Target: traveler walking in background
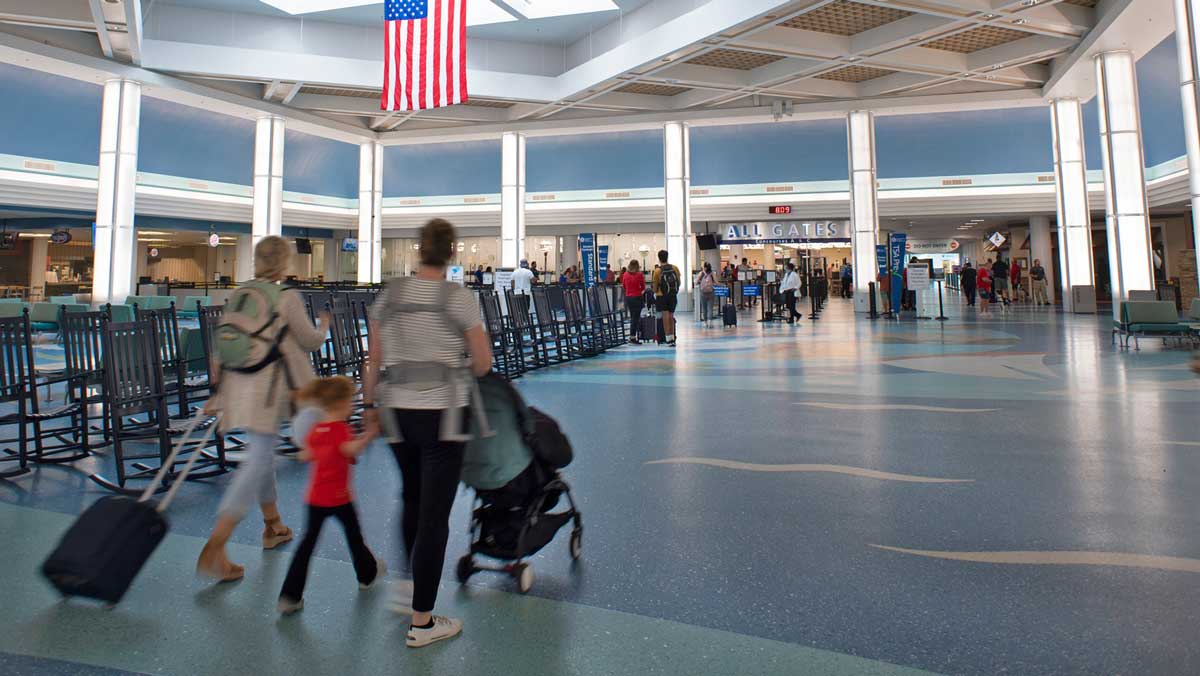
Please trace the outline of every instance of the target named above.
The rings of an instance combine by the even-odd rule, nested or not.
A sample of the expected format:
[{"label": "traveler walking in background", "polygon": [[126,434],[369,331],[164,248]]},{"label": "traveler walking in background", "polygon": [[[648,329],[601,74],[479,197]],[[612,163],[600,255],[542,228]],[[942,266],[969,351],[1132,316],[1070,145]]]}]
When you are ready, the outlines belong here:
[{"label": "traveler walking in background", "polygon": [[518,269],[514,271],[512,278],[512,290],[515,295],[531,295],[531,291],[534,275],[530,269],[529,264],[526,260],[522,260]]},{"label": "traveler walking in background", "polygon": [[678,301],[678,292],[680,288],[681,274],[676,266],[668,262],[668,251],[661,249],[658,253],[659,265],[655,270],[653,276],[653,288],[656,298],[658,309],[663,315],[663,329],[667,346],[676,347],[675,324],[675,313]]},{"label": "traveler walking in background", "polygon": [[989,259],[986,265],[980,266],[977,272],[977,285],[978,289],[980,313],[987,314],[989,305],[993,298],[993,281],[991,271],[992,261]]},{"label": "traveler walking in background", "polygon": [[292,559],[277,605],[280,614],[291,614],[302,609],[309,564],[325,520],[331,516],[342,524],[361,591],[371,587],[386,574],[386,564],[369,549],[364,541],[353,498],[350,466],[366,449],[376,432],[373,428],[357,438],[347,420],[352,413],[357,388],[353,381],[343,375],[313,381],[298,394],[298,398],[322,411],[321,418],[307,434],[301,446],[300,460],[311,464],[309,485],[304,499],[307,506],[307,516],[303,538]]},{"label": "traveler walking in background", "polygon": [[840,271],[842,298],[851,298],[853,294],[852,292],[853,282],[853,272],[852,267],[848,262],[844,260]]},{"label": "traveler walking in background", "polygon": [[705,262],[702,270],[697,275],[695,285],[699,293],[700,305],[700,314],[699,321],[707,325],[709,322],[713,305],[715,300],[715,279],[711,265],[712,264]]},{"label": "traveler walking in background", "polygon": [[1008,305],[1008,280],[1009,268],[1008,264],[1003,261],[998,254],[996,261],[991,265],[991,277],[993,292],[992,300],[1003,303],[1004,305]]},{"label": "traveler walking in background", "polygon": [[1040,264],[1040,259],[1034,259],[1033,265],[1030,272],[1033,300],[1037,306],[1046,305],[1050,304],[1047,294],[1047,281],[1044,267]]},{"label": "traveler walking in background", "polygon": [[780,286],[780,290],[784,297],[784,303],[788,311],[788,324],[794,324],[795,320],[803,316],[796,311],[797,300],[797,296],[800,286],[800,279],[794,263],[790,262],[786,266],[786,272]]},{"label": "traveler walking in background", "polygon": [[260,336],[275,335],[275,348],[265,362],[246,365],[238,369],[218,364],[219,381],[215,394],[205,407],[206,411],[219,413],[222,431],[240,430],[245,432],[247,449],[219,505],[217,521],[198,558],[197,573],[223,582],[241,579],[245,568],[230,562],[226,546],[236,527],[254,505],[259,505],[264,518],[263,549],[272,549],[292,539],[293,531],[283,524],[277,505],[275,454],[281,422],[293,413],[292,390],[306,386],[314,378],[310,353],[322,346],[331,323],[329,313],[323,311],[316,327],[312,324],[300,293],[280,285],[291,270],[292,246],[279,236],[270,236],[261,240],[254,248],[255,279],[236,291],[226,309],[226,322],[241,298],[270,304],[274,317]]},{"label": "traveler walking in background", "polygon": [[530,270],[533,276],[532,282],[536,285],[536,284],[540,283],[540,277],[541,273],[537,266],[536,261],[530,261]]},{"label": "traveler walking in background", "polygon": [[645,279],[638,260],[634,259],[629,262],[627,271],[622,275],[621,283],[624,290],[625,304],[630,320],[631,344],[640,344],[642,340],[652,340],[653,336],[641,336],[641,318],[645,305],[644,297],[646,290]]},{"label": "traveler walking in background", "polygon": [[478,286],[482,286],[484,282],[484,265],[479,265],[477,269],[474,273],[475,282]]},{"label": "traveler walking in background", "polygon": [[[450,516],[462,468],[465,444],[461,439],[466,427],[472,378],[489,373],[492,363],[491,342],[482,325],[479,307],[471,291],[445,281],[445,269],[453,254],[455,232],[450,223],[437,218],[425,225],[420,234],[420,271],[415,278],[393,280],[370,308],[369,368],[363,379],[364,418],[369,426],[377,424],[380,416],[387,416],[389,437],[401,441],[391,444],[402,478],[402,535],[412,574],[411,623],[406,640],[408,647],[419,647],[458,635],[463,624],[458,620],[433,615],[444,563]],[[381,415],[374,407],[376,400],[385,409]],[[470,355],[469,364],[463,361],[464,352]]]},{"label": "traveler walking in background", "polygon": [[975,307],[976,301],[977,271],[968,260],[960,271],[960,286],[969,307]]},{"label": "traveler walking in background", "polygon": [[1009,271],[1009,280],[1011,297],[1013,302],[1021,302],[1028,295],[1024,286],[1023,272],[1018,259],[1013,259]]}]

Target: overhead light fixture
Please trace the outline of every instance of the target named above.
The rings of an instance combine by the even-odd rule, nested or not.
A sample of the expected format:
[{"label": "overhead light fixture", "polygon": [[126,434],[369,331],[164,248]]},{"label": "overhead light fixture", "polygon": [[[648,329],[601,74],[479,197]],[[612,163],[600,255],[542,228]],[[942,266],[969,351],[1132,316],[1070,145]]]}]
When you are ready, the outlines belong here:
[{"label": "overhead light fixture", "polygon": [[49,233],[19,233],[19,238],[26,239],[32,239],[36,238],[38,239],[45,238],[47,239],[53,236]]},{"label": "overhead light fixture", "polygon": [[1023,25],[1027,23],[1028,23],[1028,19],[1022,18],[1017,18],[1019,19],[1015,19],[1012,23],[1015,25]]}]

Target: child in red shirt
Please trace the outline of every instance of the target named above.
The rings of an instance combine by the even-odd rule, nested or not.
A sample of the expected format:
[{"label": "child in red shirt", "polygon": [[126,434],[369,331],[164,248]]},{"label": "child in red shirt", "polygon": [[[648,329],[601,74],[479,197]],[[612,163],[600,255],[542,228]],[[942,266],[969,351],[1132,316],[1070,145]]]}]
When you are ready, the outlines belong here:
[{"label": "child in red shirt", "polygon": [[315,380],[298,393],[307,405],[318,407],[323,413],[321,420],[307,433],[300,456],[301,460],[312,464],[309,486],[306,494],[307,520],[304,536],[293,557],[278,602],[278,611],[283,614],[293,613],[303,608],[303,594],[310,562],[324,521],[331,516],[339,519],[345,531],[360,589],[368,589],[386,574],[385,562],[373,554],[364,542],[353,501],[351,489],[350,467],[365,450],[370,441],[370,435],[355,436],[346,419],[351,415],[355,386],[349,378],[339,376]]}]

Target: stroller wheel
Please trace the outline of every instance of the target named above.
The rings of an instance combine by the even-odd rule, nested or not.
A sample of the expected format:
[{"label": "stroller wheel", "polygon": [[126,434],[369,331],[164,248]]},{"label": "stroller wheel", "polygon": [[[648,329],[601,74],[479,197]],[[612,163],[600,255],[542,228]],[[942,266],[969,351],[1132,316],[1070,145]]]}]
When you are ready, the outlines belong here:
[{"label": "stroller wheel", "polygon": [[456,568],[456,575],[459,582],[465,585],[476,570],[472,557],[468,555],[459,559]]},{"label": "stroller wheel", "polygon": [[521,593],[527,593],[532,589],[534,578],[533,568],[529,564],[523,563],[513,567],[512,572],[513,577],[518,581],[518,588]]},{"label": "stroller wheel", "polygon": [[582,543],[582,530],[577,528],[572,531],[569,543],[569,549],[570,555],[573,560],[577,560],[581,557]]}]

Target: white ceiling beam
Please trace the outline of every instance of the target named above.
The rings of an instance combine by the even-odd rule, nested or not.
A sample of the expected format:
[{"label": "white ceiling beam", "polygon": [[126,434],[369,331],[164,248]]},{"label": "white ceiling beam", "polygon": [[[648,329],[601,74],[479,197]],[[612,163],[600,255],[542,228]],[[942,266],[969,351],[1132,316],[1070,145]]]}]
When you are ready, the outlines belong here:
[{"label": "white ceiling beam", "polygon": [[934,37],[954,28],[971,27],[972,24],[956,20],[921,14],[916,14],[909,17],[888,23],[855,35],[851,39],[850,49],[853,53],[868,56],[919,40]]},{"label": "white ceiling beam", "polygon": [[[295,108],[366,116],[377,118],[381,113],[378,99],[370,99],[320,94],[298,94],[292,101],[290,105]],[[477,106],[458,105],[421,111],[421,118],[426,120],[463,121],[491,123],[505,122],[508,118],[507,109]]]},{"label": "white ceiling beam", "polygon": [[806,56],[827,59],[846,57],[851,56],[851,38],[823,33],[776,26],[772,26],[748,36],[736,38],[730,42],[731,46],[785,55]]},{"label": "white ceiling beam", "polygon": [[988,70],[1018,62],[1027,62],[1059,54],[1070,49],[1074,42],[1068,39],[1043,36],[1032,36],[974,52],[968,55],[967,60],[968,70],[975,71]]},{"label": "white ceiling beam", "polygon": [[1061,2],[1056,4],[1040,4],[1033,7],[1023,9],[1018,15],[1043,27],[1056,28],[1060,30],[1081,33],[1091,30],[1095,26],[1096,16],[1096,9],[1067,4]]},{"label": "white ceiling beam", "polygon": [[[771,106],[746,106],[731,108],[671,111],[622,115],[601,114],[585,119],[553,119],[476,125],[459,129],[429,129],[381,133],[378,139],[388,145],[407,145],[493,139],[506,131],[516,131],[535,136],[654,129],[669,121],[684,121],[699,126],[773,122]],[[920,114],[939,112],[958,112],[1007,108],[1039,107],[1045,105],[1037,89],[1010,90],[961,94],[881,97],[876,99],[851,99],[794,104],[792,119],[836,119],[855,109],[869,109],[881,115]]]},{"label": "white ceiling beam", "polygon": [[[43,26],[75,30],[91,31],[95,29],[97,24],[94,11],[76,0],[38,0],[34,2],[27,0],[0,0],[0,22],[34,26]],[[99,16],[104,16],[100,11]]]},{"label": "white ceiling beam", "polygon": [[282,104],[286,105],[291,103],[300,92],[304,85],[304,82],[296,81],[281,101]]},{"label": "white ceiling beam", "polygon": [[860,83],[858,87],[860,96],[869,97],[881,96],[907,90],[916,86],[929,84],[946,79],[942,77],[905,72],[898,72]]},{"label": "white ceiling beam", "polygon": [[267,101],[272,101],[281,84],[281,81],[276,79],[271,81],[269,84],[263,85],[264,91],[262,98]]},{"label": "white ceiling beam", "polygon": [[102,53],[108,58],[113,58],[113,53],[112,44],[102,6],[103,0],[89,0],[88,3]]},{"label": "white ceiling beam", "polygon": [[143,16],[141,5],[141,0],[123,0],[128,38],[128,48],[132,64],[142,66]]},{"label": "white ceiling beam", "polygon": [[[265,81],[277,79],[287,82],[305,82],[311,85],[378,89],[382,82],[381,61],[278,51],[144,39],[143,44],[144,66],[150,69],[197,75]],[[503,99],[517,93],[532,100],[556,100],[557,79],[553,77],[469,69],[468,74],[472,96]]]},{"label": "white ceiling beam", "polygon": [[784,96],[812,96],[826,98],[845,98],[854,97],[859,94],[856,83],[816,78],[803,78],[772,86],[763,90],[768,93]]},{"label": "white ceiling beam", "polygon": [[604,108],[632,109],[637,110],[667,110],[672,108],[670,101],[671,97],[614,91],[590,99],[586,105]]},{"label": "white ceiling beam", "polygon": [[828,65],[828,62],[816,59],[800,58],[792,57],[761,66],[750,71],[749,80],[754,86],[761,87],[793,79],[800,74],[816,70]]},{"label": "white ceiling beam", "polygon": [[752,85],[750,71],[746,71],[693,64],[683,62],[674,64],[656,73],[652,78],[656,81],[687,86],[712,85],[721,88],[739,88]]}]

